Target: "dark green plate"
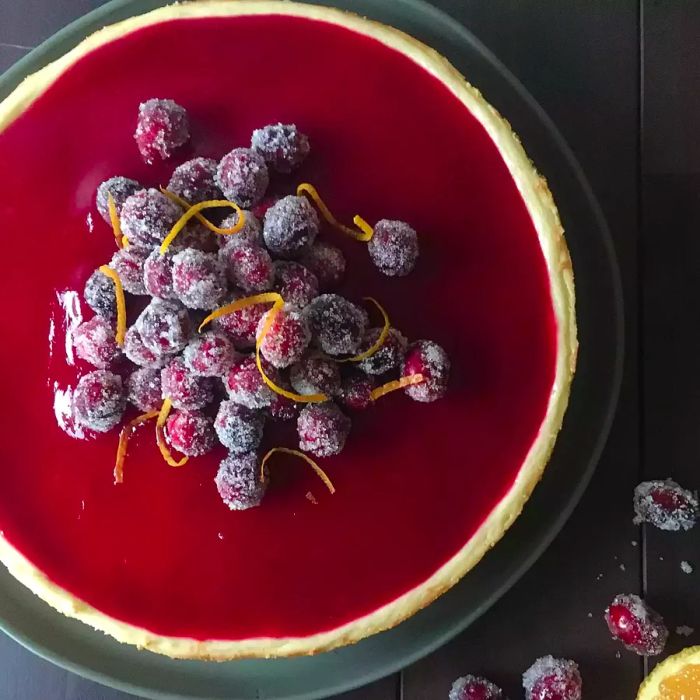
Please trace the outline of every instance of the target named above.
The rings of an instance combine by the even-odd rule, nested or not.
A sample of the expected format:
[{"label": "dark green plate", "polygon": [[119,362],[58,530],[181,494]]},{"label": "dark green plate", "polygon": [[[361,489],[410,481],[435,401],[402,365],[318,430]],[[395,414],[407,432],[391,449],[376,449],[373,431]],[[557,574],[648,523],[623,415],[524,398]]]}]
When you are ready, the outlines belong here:
[{"label": "dark green plate", "polygon": [[[580,343],[579,367],[565,424],[543,482],[536,490],[525,511],[505,537],[474,571],[428,608],[396,628],[340,650],[309,658],[212,663],[176,661],[126,646],[57,613],[14,580],[1,566],[0,576],[0,626],[15,639],[38,654],[62,666],[104,684],[154,698],[302,698],[309,700],[357,687],[402,668],[446,642],[485,612],[533,563],[562,527],[589,481],[610,427],[620,382],[622,350],[622,307],[620,285],[612,247],[602,215],[574,158],[552,123],[520,84],[468,31],[444,14],[419,0],[329,0],[326,4],[347,8],[404,30],[439,50],[507,117],[523,141],[525,149],[549,181],[562,217],[576,273]],[[0,80],[0,99],[4,98],[20,80],[69,50],[85,37],[106,24],[161,6],[165,0],[116,0],[69,25],[16,64]],[[605,315],[594,312],[605,307]]]}]

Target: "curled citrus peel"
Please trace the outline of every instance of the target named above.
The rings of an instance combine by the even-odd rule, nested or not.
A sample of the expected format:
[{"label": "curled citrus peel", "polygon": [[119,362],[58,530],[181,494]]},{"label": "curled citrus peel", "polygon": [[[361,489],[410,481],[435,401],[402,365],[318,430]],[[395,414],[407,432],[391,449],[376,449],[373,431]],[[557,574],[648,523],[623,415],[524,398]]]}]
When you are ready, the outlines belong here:
[{"label": "curled citrus peel", "polygon": [[317,463],[304,453],[297,450],[281,447],[275,447],[268,451],[263,458],[260,467],[260,475],[263,480],[265,477],[265,466],[274,453],[280,453],[297,457],[303,460],[312,467],[315,472],[323,482],[331,494],[335,493],[335,488],[330,479]]},{"label": "curled citrus peel", "polygon": [[129,242],[126,236],[122,234],[121,227],[117,210],[116,203],[112,194],[109,191],[107,197],[108,211],[113,232],[118,248],[128,247]]},{"label": "curled citrus peel", "polygon": [[129,438],[137,426],[157,417],[160,411],[154,410],[140,415],[131,420],[122,428],[120,432],[114,470],[114,483],[118,484],[123,482],[123,468],[126,457]]},{"label": "curled citrus peel", "polygon": [[397,380],[391,381],[374,389],[370,395],[371,399],[375,401],[385,395],[390,393],[412,385],[418,384],[424,381],[424,376],[419,373],[406,376]]},{"label": "curled citrus peel", "polygon": [[115,294],[117,309],[117,324],[115,338],[117,345],[123,347],[126,330],[126,305],[123,287],[121,280],[117,272],[113,269],[106,265],[99,267],[99,271],[112,280],[115,286]]},{"label": "curled citrus peel", "polygon": [[164,432],[164,427],[172,407],[171,400],[166,398],[163,403],[157,415],[156,428],[156,439],[160,452],[167,464],[173,467],[181,467],[189,461],[189,457],[185,456],[178,461],[174,459],[167,445]]},{"label": "curled citrus peel", "polygon": [[280,294],[273,292],[266,292],[239,299],[216,309],[206,317],[200,324],[197,332],[201,332],[203,328],[212,321],[216,319],[247,307],[259,304],[272,303],[280,307],[285,303]]},{"label": "curled citrus peel", "polygon": [[[233,227],[223,228],[217,226],[205,217],[199,212],[194,213],[194,217],[208,229],[213,232],[219,235],[231,235],[237,233],[245,224],[246,218],[245,211],[241,210],[234,202],[227,200],[228,205],[236,209],[239,219]],[[186,210],[190,209],[192,205],[186,200],[180,197],[176,194],[160,186],[160,190],[163,194]]]},{"label": "curled citrus peel", "polygon": [[363,300],[372,302],[377,308],[383,316],[383,327],[375,343],[367,350],[357,355],[345,359],[335,360],[338,362],[359,362],[372,356],[383,346],[389,334],[390,328],[390,321],[387,313],[380,303],[372,297],[364,297]]},{"label": "curled citrus peel", "polygon": [[296,192],[297,196],[307,195],[314,203],[325,220],[334,227],[345,234],[359,241],[368,242],[373,236],[373,229],[371,225],[358,215],[354,216],[353,222],[359,231],[340,223],[333,215],[323,200],[314,186],[309,183],[302,183],[297,186]]}]

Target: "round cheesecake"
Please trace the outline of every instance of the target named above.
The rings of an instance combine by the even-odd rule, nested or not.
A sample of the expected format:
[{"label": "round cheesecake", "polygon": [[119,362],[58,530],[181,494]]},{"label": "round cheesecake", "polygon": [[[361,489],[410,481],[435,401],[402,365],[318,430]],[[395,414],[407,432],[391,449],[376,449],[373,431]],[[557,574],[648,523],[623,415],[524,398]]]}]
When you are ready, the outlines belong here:
[{"label": "round cheesecake", "polygon": [[[577,354],[572,268],[553,197],[506,121],[441,55],[395,29],[334,9],[286,2],[213,0],[165,7],[103,29],[25,81],[0,106],[0,232],[4,254],[0,304],[8,326],[0,356],[5,371],[0,426],[0,558],[15,577],[53,607],[127,643],[175,657],[215,660],[309,654],[348,644],[395,625],[431,602],[473,568],[516,519],[543,473],[564,416]],[[71,329],[86,311],[77,291],[114,250],[114,238],[94,207],[95,188],[107,178],[121,174],[153,187],[166,185],[174,166],[196,155],[219,159],[235,146],[248,146],[252,129],[274,122],[295,123],[309,136],[313,151],[293,180],[316,183],[340,220],[350,221],[356,212],[372,223],[382,218],[407,220],[420,234],[421,255],[412,276],[386,278],[368,264],[366,245],[348,239],[334,241],[346,254],[348,271],[343,294],[381,299],[394,325],[411,338],[435,338],[451,357],[452,372],[446,397],[427,405],[396,393],[356,417],[346,451],[322,461],[337,490],[323,494],[313,473],[280,458],[262,506],[232,513],[219,499],[213,481],[222,453],[216,451],[175,470],[164,463],[149,432],[139,431],[131,441],[124,483],[115,485],[112,474],[117,433],[83,437],[62,410],[67,391],[88,368],[67,353]],[[192,140],[170,160],[146,165],[132,141],[138,105],[152,97],[171,98],[189,110]]]}]

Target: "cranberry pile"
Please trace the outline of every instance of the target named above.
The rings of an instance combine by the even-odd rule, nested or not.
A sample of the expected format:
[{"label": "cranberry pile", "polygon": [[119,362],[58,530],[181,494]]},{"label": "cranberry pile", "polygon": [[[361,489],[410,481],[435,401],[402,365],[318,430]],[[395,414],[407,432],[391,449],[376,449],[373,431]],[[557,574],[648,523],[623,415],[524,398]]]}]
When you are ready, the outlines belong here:
[{"label": "cranberry pile", "polygon": [[[290,176],[310,153],[309,139],[293,125],[273,124],[254,130],[249,147],[236,147],[218,161],[200,156],[176,166],[165,189],[119,175],[100,183],[96,195],[97,211],[113,227],[115,215],[124,240],[107,265],[119,276],[117,281],[99,268],[89,276],[82,294],[95,315],[81,324],[73,335],[77,356],[97,369],[80,378],[74,394],[75,417],[85,428],[102,433],[124,424],[129,405],[140,412],[157,412],[167,398],[173,408],[162,426],[167,446],[187,457],[203,456],[218,444],[228,450],[214,481],[223,502],[234,511],[259,505],[265,492],[268,475],[261,473],[260,447],[267,421],[296,421],[299,449],[317,458],[341,453],[351,432],[351,413],[372,406],[374,388],[420,373],[422,381],[401,388],[415,401],[431,402],[446,392],[450,363],[442,347],[430,340],[409,341],[400,331],[371,323],[367,308],[338,293],[347,264],[341,250],[322,238],[325,222],[307,197],[291,195],[276,198],[267,191],[271,181]],[[169,158],[189,140],[189,118],[185,109],[171,100],[149,100],[139,107],[135,141],[146,163]],[[418,235],[406,222],[381,220],[368,244],[368,258],[385,275],[402,276],[411,272],[418,256]],[[242,229],[228,236],[209,229],[204,221],[192,216],[174,238],[166,238],[191,205],[226,199],[239,209],[210,208],[203,212],[210,223],[224,229],[234,227],[244,217]],[[253,301],[198,328],[211,312],[239,300],[270,291],[281,296],[279,305]],[[119,342],[117,283],[122,283],[129,322],[123,340]],[[293,393],[293,399],[282,395],[277,388]],[[257,349],[264,376],[256,363]]]}]

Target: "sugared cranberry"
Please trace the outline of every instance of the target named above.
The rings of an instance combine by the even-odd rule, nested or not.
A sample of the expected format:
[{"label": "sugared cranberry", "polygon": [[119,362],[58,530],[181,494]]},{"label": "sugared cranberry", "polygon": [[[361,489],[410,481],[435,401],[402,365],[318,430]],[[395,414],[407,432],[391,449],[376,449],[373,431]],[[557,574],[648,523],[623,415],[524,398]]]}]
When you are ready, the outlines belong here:
[{"label": "sugared cranberry", "polygon": [[167,420],[165,430],[166,440],[172,447],[186,456],[195,457],[207,454],[215,445],[215,436],[211,418],[199,410],[179,410],[172,413]]},{"label": "sugared cranberry", "polygon": [[161,371],[161,384],[162,396],[171,400],[173,407],[181,409],[198,409],[203,407],[213,399],[213,386],[210,378],[197,376],[187,368],[182,357],[174,357]]},{"label": "sugared cranberry", "polygon": [[100,316],[96,316],[91,319],[80,324],[73,332],[73,342],[76,353],[79,357],[94,366],[105,370],[121,353],[115,339],[115,328],[112,322],[107,320]]},{"label": "sugared cranberry", "polygon": [[132,372],[127,379],[126,383],[127,397],[130,403],[140,410],[144,412],[152,411],[160,408],[162,404],[161,378],[159,369],[149,368],[141,368]]},{"label": "sugared cranberry", "polygon": [[[300,409],[300,405],[292,400],[276,392],[274,397],[267,409],[269,415],[273,420],[280,421],[290,421],[296,419]],[[284,386],[282,388],[289,388]]]},{"label": "sugared cranberry", "polygon": [[126,403],[121,376],[105,370],[97,370],[87,374],[80,378],[73,396],[73,406],[76,419],[82,425],[97,432],[107,432],[118,424],[122,417]]},{"label": "sugared cranberry", "polygon": [[191,331],[191,323],[187,312],[178,302],[156,298],[143,310],[135,324],[145,347],[158,356],[176,353],[185,347],[189,339]]},{"label": "sugared cranberry", "polygon": [[312,205],[305,197],[290,195],[281,199],[268,209],[265,214],[263,230],[263,238],[268,249],[274,254],[284,256],[293,256],[302,252],[305,248],[313,243],[319,231],[319,217]]},{"label": "sugared cranberry", "polygon": [[140,367],[149,368],[160,368],[167,362],[168,356],[159,353],[155,353],[144,345],[141,335],[136,325],[127,329],[123,348],[125,356],[132,362]]},{"label": "sugared cranberry", "polygon": [[664,649],[668,636],[668,631],[661,616],[636,594],[622,594],[617,596],[605,612],[605,619],[609,629],[614,638],[622,642],[627,649],[640,655],[653,656],[660,654]]},{"label": "sugared cranberry", "polygon": [[[371,375],[380,375],[397,368],[402,364],[408,345],[406,338],[396,328],[390,328],[387,336],[381,347],[369,357],[357,363],[361,370]],[[382,328],[370,328],[365,334],[360,350],[361,353],[368,350],[379,340]]]},{"label": "sugared cranberry", "polygon": [[342,404],[349,409],[354,410],[363,410],[369,407],[372,402],[371,393],[375,387],[373,379],[367,375],[359,371],[354,371],[344,378],[342,382],[339,397]]},{"label": "sugared cranberry", "polygon": [[[256,304],[219,317],[214,322],[215,326],[229,335],[238,349],[251,349],[255,344],[257,330],[260,320],[269,307],[264,304]],[[242,292],[231,295],[225,303],[229,303],[247,295]]]},{"label": "sugared cranberry", "polygon": [[229,397],[234,402],[252,409],[264,408],[271,404],[276,394],[265,384],[255,362],[255,358],[248,356],[237,360],[229,371],[224,381]]},{"label": "sugared cranberry", "polygon": [[158,249],[154,249],[145,260],[143,270],[143,274],[144,288],[149,295],[163,299],[175,299],[177,298],[173,289],[172,274],[174,252],[168,250],[163,256]]},{"label": "sugared cranberry", "polygon": [[299,361],[290,367],[290,382],[295,392],[302,395],[306,395],[322,393],[331,396],[339,393],[341,382],[341,377],[338,364],[331,359],[317,352],[312,351],[306,353]]},{"label": "sugared cranberry", "polygon": [[319,294],[319,286],[317,278],[309,269],[298,263],[290,261],[279,260],[274,263],[274,276],[273,289],[279,293],[286,302],[302,308],[309,304]]},{"label": "sugared cranberry", "polygon": [[405,276],[413,270],[419,254],[418,240],[416,231],[405,222],[388,220],[380,220],[374,227],[374,233],[368,244],[368,250],[371,258],[376,267],[387,276]]},{"label": "sugared cranberry", "polygon": [[175,253],[188,248],[194,249],[209,253],[215,252],[218,248],[217,235],[212,232],[195,219],[190,221],[172,242],[169,249]]},{"label": "sugared cranberry", "polygon": [[153,163],[157,158],[166,159],[170,157],[175,150],[186,143],[190,137],[188,117],[185,109],[172,100],[154,98],[140,104],[136,130],[134,137],[140,153],[146,163]]},{"label": "sugared cranberry", "polygon": [[190,204],[194,204],[210,200],[219,200],[223,197],[222,193],[215,180],[217,165],[216,161],[208,158],[198,157],[181,164],[174,170],[169,182],[167,189],[185,200]]},{"label": "sugared cranberry", "polygon": [[96,194],[96,206],[100,215],[106,222],[111,224],[108,202],[108,195],[111,194],[114,200],[118,217],[121,213],[121,210],[127,198],[142,189],[142,185],[135,180],[120,176],[116,176],[106,180],[99,185]]},{"label": "sugared cranberry", "polygon": [[690,530],[696,523],[699,513],[699,505],[697,493],[683,488],[671,479],[642,482],[636,487],[634,493],[634,499],[635,523],[648,522],[660,529],[668,531]]},{"label": "sugared cranberry", "polygon": [[[270,327],[265,334],[260,344],[260,351],[263,357],[276,368],[285,368],[298,361],[306,349],[311,339],[311,333],[306,316],[299,308],[286,303],[281,309],[277,311]],[[261,319],[258,329],[258,335],[260,335],[267,319],[268,313]]]},{"label": "sugared cranberry", "polygon": [[140,190],[126,199],[121,211],[121,230],[131,244],[149,247],[160,245],[182,214],[182,209],[158,190],[153,188]]},{"label": "sugared cranberry", "polygon": [[187,346],[184,351],[183,356],[186,365],[196,376],[221,377],[225,376],[238,356],[232,340],[225,333],[214,331],[209,331],[194,338]]},{"label": "sugared cranberry", "polygon": [[[241,229],[234,234],[224,235],[217,235],[217,242],[220,247],[224,247],[233,241],[245,242],[257,245],[262,245],[263,241],[262,236],[262,225],[258,217],[251,210],[243,210],[243,213],[245,221]],[[224,229],[231,228],[237,224],[239,216],[237,211],[224,218],[219,227]]]},{"label": "sugared cranberry", "polygon": [[300,132],[294,124],[283,124],[279,123],[269,125],[253,131],[251,142],[252,149],[261,154],[268,166],[275,171],[286,174],[297,168],[308,155],[310,148],[308,137]]},{"label": "sugared cranberry", "polygon": [[146,290],[144,283],[144,264],[151,251],[147,248],[134,245],[130,245],[119,250],[112,256],[109,266],[116,271],[120,278],[124,290],[135,295],[146,295]]},{"label": "sugared cranberry", "polygon": [[114,282],[98,269],[88,278],[84,288],[83,297],[90,308],[97,314],[107,319],[116,319],[116,299]]},{"label": "sugared cranberry", "polygon": [[318,280],[320,290],[329,291],[338,287],[344,276],[346,265],[345,257],[340,249],[324,241],[318,240],[304,252],[300,260],[302,264],[315,274]]},{"label": "sugared cranberry", "polygon": [[581,700],[582,694],[582,681],[578,667],[574,661],[563,659],[556,659],[550,655],[538,659],[523,675],[523,682],[526,700]]},{"label": "sugared cranberry", "polygon": [[328,355],[356,354],[362,341],[368,322],[368,317],[365,311],[343,297],[335,294],[323,294],[312,301],[305,309],[307,313],[315,343]]},{"label": "sugared cranberry", "polygon": [[407,351],[402,368],[402,376],[411,376],[419,373],[423,375],[423,380],[420,384],[411,385],[405,388],[405,393],[418,402],[431,402],[444,396],[449,378],[450,366],[450,361],[444,350],[436,343],[426,340],[419,340],[412,344]]},{"label": "sugared cranberry", "polygon": [[259,460],[255,453],[236,455],[232,454],[226,457],[220,464],[215,480],[217,489],[224,503],[232,510],[245,510],[260,505],[265,493],[267,485],[267,477],[260,474]]},{"label": "sugared cranberry", "polygon": [[214,424],[219,441],[234,454],[239,454],[253,451],[257,449],[263,436],[264,420],[264,415],[261,411],[248,408],[230,400],[221,402]]},{"label": "sugared cranberry", "polygon": [[179,300],[188,308],[210,310],[219,305],[226,293],[227,287],[224,268],[214,254],[188,248],[176,254],[173,259],[173,289]]},{"label": "sugared cranberry", "polygon": [[494,684],[483,678],[467,675],[456,679],[453,684],[449,694],[449,700],[506,700],[503,691]]},{"label": "sugared cranberry", "polygon": [[278,195],[268,195],[262,199],[259,203],[252,208],[253,213],[259,220],[263,220],[267,210],[271,208],[281,197]]},{"label": "sugared cranberry", "polygon": [[271,288],[273,279],[273,264],[269,254],[264,248],[256,244],[237,239],[237,236],[233,236],[231,241],[219,250],[219,258],[225,270],[228,280],[245,292],[252,293],[266,291]]},{"label": "sugared cranberry", "polygon": [[351,420],[331,401],[323,403],[309,404],[302,409],[297,420],[297,430],[299,438],[299,446],[302,451],[307,452],[319,457],[326,457],[340,453],[343,449],[351,428]]},{"label": "sugared cranberry", "polygon": [[269,175],[267,166],[262,156],[253,150],[244,148],[236,148],[224,156],[219,163],[216,176],[216,182],[226,198],[242,207],[247,208],[255,204],[263,198],[269,184]]}]

